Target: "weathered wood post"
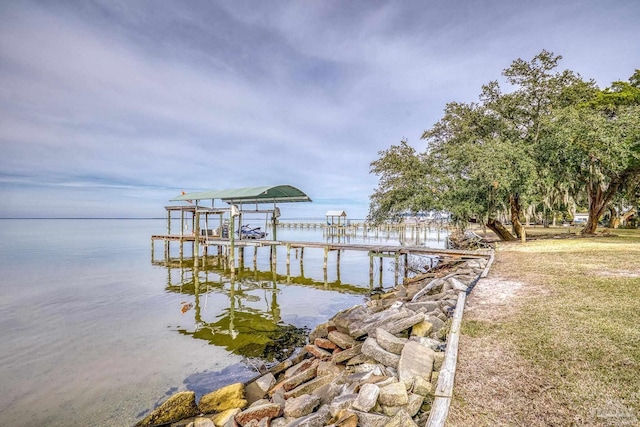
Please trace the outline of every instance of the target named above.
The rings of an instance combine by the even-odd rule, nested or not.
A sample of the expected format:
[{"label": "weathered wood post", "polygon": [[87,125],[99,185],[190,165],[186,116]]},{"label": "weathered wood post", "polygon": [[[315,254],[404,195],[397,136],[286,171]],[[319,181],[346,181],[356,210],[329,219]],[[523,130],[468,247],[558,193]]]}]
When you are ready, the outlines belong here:
[{"label": "weathered wood post", "polygon": [[394,282],[394,286],[397,286],[398,284],[399,270],[399,254],[396,250],[395,255],[395,263]]},{"label": "weathered wood post", "polygon": [[257,253],[258,247],[256,246],[254,246],[253,261],[253,267],[254,271],[257,271]]},{"label": "weathered wood post", "polygon": [[325,272],[325,274],[328,266],[328,260],[329,246],[327,245],[325,245],[324,249],[324,253],[323,268]]},{"label": "weathered wood post", "polygon": [[290,266],[291,248],[291,244],[287,243],[286,248],[286,269],[287,281],[289,281],[290,277]]},{"label": "weathered wood post", "polygon": [[[169,260],[170,248],[170,243],[168,239],[165,239],[164,246],[164,254],[165,260]],[[169,236],[171,232],[171,211],[167,209],[167,236]]]},{"label": "weathered wood post", "polygon": [[230,210],[229,233],[229,264],[232,276],[235,274],[235,218],[238,214],[236,205],[232,205]]},{"label": "weathered wood post", "polygon": [[[200,235],[199,226],[199,215],[197,211],[197,205],[194,214],[194,267],[198,267],[199,263],[199,233]],[[181,247],[182,249],[182,242]]]},{"label": "weathered wood post", "polygon": [[408,276],[408,253],[405,253],[404,256],[404,278],[406,279]]},{"label": "weathered wood post", "polygon": [[373,288],[374,267],[374,260],[373,253],[369,251],[369,260],[370,258],[369,267],[369,285],[371,291]]},{"label": "weathered wood post", "polygon": [[272,271],[275,273],[277,269],[277,246],[275,245],[271,245],[272,251]]},{"label": "weathered wood post", "polygon": [[239,268],[241,271],[244,270],[244,249],[246,249],[242,246],[238,248],[238,258]]}]

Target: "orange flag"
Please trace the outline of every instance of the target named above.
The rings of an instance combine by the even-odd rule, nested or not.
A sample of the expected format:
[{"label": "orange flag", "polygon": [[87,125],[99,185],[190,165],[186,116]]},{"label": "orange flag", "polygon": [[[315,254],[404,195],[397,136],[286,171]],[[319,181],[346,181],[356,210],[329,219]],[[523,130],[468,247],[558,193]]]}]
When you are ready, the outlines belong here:
[{"label": "orange flag", "polygon": [[[181,190],[181,194],[184,195],[187,193],[183,190]],[[191,200],[187,200],[188,203],[192,204],[194,202]]]}]

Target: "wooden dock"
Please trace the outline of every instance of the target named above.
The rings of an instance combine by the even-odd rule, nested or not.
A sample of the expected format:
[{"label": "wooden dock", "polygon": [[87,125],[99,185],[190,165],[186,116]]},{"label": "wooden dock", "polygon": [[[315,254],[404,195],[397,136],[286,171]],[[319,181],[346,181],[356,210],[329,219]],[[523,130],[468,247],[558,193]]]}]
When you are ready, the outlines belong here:
[{"label": "wooden dock", "polygon": [[255,239],[230,239],[205,236],[183,235],[152,235],[151,240],[151,252],[152,262],[155,261],[155,241],[164,241],[164,260],[170,260],[170,253],[169,242],[178,242],[180,253],[179,257],[183,259],[184,253],[183,247],[185,243],[191,245],[191,253],[198,255],[193,257],[194,264],[197,268],[199,263],[205,264],[208,256],[217,256],[224,260],[226,269],[235,275],[237,259],[244,266],[245,253],[244,248],[254,248],[252,262],[256,263],[258,248],[269,248],[269,256],[270,264],[274,271],[277,263],[277,247],[283,247],[286,251],[286,267],[288,276],[291,263],[291,251],[295,250],[299,257],[301,265],[303,263],[305,250],[323,250],[323,269],[326,281],[329,257],[330,252],[336,252],[336,261],[339,266],[341,253],[345,251],[354,251],[367,252],[369,256],[369,269],[370,285],[372,285],[374,273],[374,259],[379,258],[380,279],[382,277],[384,258],[390,258],[395,260],[395,283],[398,284],[400,264],[404,264],[404,277],[408,274],[408,259],[409,255],[452,257],[463,259],[482,258],[490,258],[490,250],[469,251],[452,249],[434,248],[424,246],[412,245],[360,244],[349,243],[294,241]]}]

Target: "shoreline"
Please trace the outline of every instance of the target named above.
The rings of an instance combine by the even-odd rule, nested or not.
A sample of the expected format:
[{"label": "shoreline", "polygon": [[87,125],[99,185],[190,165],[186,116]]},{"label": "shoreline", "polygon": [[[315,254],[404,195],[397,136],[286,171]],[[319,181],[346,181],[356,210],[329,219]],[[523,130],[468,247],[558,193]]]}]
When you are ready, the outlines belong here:
[{"label": "shoreline", "polygon": [[446,341],[459,296],[468,294],[490,265],[489,260],[480,255],[473,259],[452,258],[435,269],[412,277],[383,294],[373,295],[364,303],[339,312],[326,322],[317,326],[308,336],[307,344],[294,356],[281,362],[247,382],[232,384],[203,395],[197,403],[195,393],[191,391],[177,392],[135,425],[180,427],[202,425],[230,427],[260,425],[283,426],[324,425],[330,423],[341,426],[398,424],[403,425],[424,424],[429,416],[445,355]]}]

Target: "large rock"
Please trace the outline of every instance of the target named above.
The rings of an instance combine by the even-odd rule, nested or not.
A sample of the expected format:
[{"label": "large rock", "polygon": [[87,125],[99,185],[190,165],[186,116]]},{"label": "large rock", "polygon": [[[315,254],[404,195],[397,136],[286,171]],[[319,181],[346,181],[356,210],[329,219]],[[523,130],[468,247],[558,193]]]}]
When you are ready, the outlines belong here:
[{"label": "large rock", "polygon": [[214,391],[203,396],[198,404],[198,409],[203,413],[212,413],[219,412],[234,408],[244,408],[248,403],[244,396],[244,387],[242,383],[235,383]]},{"label": "large rock", "polygon": [[358,427],[358,418],[356,413],[353,410],[345,409],[339,413],[331,418],[329,427]]},{"label": "large rock", "polygon": [[275,376],[271,373],[267,373],[267,374],[248,384],[245,390],[245,397],[248,403],[251,404],[256,401],[265,397],[268,391],[275,385],[276,381]]},{"label": "large rock", "polygon": [[324,427],[329,421],[331,417],[329,410],[327,405],[323,405],[316,412],[295,420],[288,424],[287,423],[287,427]]},{"label": "large rock", "polygon": [[321,361],[314,359],[308,368],[285,380],[281,384],[285,391],[289,391],[295,388],[301,384],[308,381],[312,379],[316,376],[318,366]]},{"label": "large rock", "polygon": [[439,308],[439,304],[435,301],[425,301],[421,302],[413,302],[407,303],[403,306],[416,312],[421,312],[425,313],[430,312]]},{"label": "large rock", "polygon": [[408,402],[408,396],[406,387],[403,383],[399,382],[400,383],[393,383],[380,388],[379,400],[380,404],[388,406],[397,406],[406,405]]},{"label": "large rock", "polygon": [[314,342],[316,338],[326,338],[329,332],[329,322],[325,322],[325,323],[320,324],[314,328],[314,329],[309,335],[309,342]]},{"label": "large rock", "polygon": [[397,337],[381,328],[376,328],[376,340],[379,345],[385,350],[392,353],[400,355],[404,345],[409,339]]},{"label": "large rock", "polygon": [[448,282],[452,287],[455,291],[464,292],[466,292],[468,287],[463,283],[459,280],[454,277],[451,277],[448,281]]},{"label": "large rock", "polygon": [[358,398],[358,394],[343,394],[333,399],[329,406],[331,417],[337,417],[339,413],[343,410],[351,407],[354,401]]},{"label": "large rock", "polygon": [[[380,325],[381,328],[392,334],[396,334],[406,330],[419,323],[423,321],[426,316],[422,313],[418,313],[411,316],[407,317]],[[409,312],[413,313],[412,311]]]},{"label": "large rock", "polygon": [[[437,352],[438,352],[437,349],[443,347],[445,343],[442,341],[428,337],[412,337],[411,340],[414,340],[418,342],[422,345],[427,347]],[[438,320],[440,319],[435,318]]]},{"label": "large rock", "polygon": [[293,397],[297,397],[303,394],[308,394],[312,392],[319,387],[329,383],[334,380],[337,376],[329,375],[324,375],[326,376],[316,378],[307,382],[302,384],[294,389],[285,393],[285,398],[289,399]]},{"label": "large rock", "polygon": [[215,425],[211,418],[204,417],[196,417],[193,422],[193,427],[215,427]]},{"label": "large rock", "polygon": [[434,351],[414,341],[409,341],[404,347],[400,356],[400,360],[398,366],[398,374],[399,380],[405,384],[407,388],[411,387],[415,377],[421,377],[428,381],[431,379],[431,372],[433,371]]},{"label": "large rock", "polygon": [[362,353],[367,356],[385,365],[390,367],[397,368],[400,359],[399,355],[389,352],[383,349],[378,343],[375,338],[368,337],[365,341],[362,347]]},{"label": "large rock", "polygon": [[358,417],[358,427],[384,427],[390,419],[388,416],[358,411],[354,411]]},{"label": "large rock", "polygon": [[332,352],[340,347],[339,346],[328,338],[316,338],[314,341],[315,346],[328,351]]},{"label": "large rock", "polygon": [[304,349],[315,357],[321,360],[327,360],[331,358],[332,354],[332,353],[315,345],[310,344],[306,344],[308,345],[305,345]]},{"label": "large rock", "polygon": [[349,330],[352,324],[358,322],[363,319],[367,318],[370,314],[366,307],[362,306],[354,306],[335,315],[332,320],[334,324],[338,331],[345,333],[349,333]]},{"label": "large rock", "polygon": [[168,399],[142,420],[135,425],[141,427],[161,425],[177,421],[197,415],[200,413],[196,404],[195,397],[195,392],[191,391],[183,391],[175,394]]},{"label": "large rock", "polygon": [[414,325],[413,326],[411,330],[411,335],[413,336],[422,337],[426,337],[430,335],[433,330],[433,324],[427,320],[423,320],[423,321]]},{"label": "large rock", "polygon": [[424,397],[431,393],[432,389],[433,389],[432,382],[428,380],[421,377],[415,377],[413,383],[413,392]]},{"label": "large rock", "polygon": [[410,393],[408,399],[408,403],[405,407],[406,412],[407,410],[408,415],[412,417],[416,415],[419,411],[424,401],[424,396],[414,393]]},{"label": "large rock", "polygon": [[312,394],[318,396],[321,400],[321,404],[329,404],[338,396],[342,393],[342,385],[335,382],[331,382],[320,386],[313,390]]},{"label": "large rock", "polygon": [[343,349],[348,349],[354,346],[356,342],[351,336],[345,333],[337,331],[332,331],[328,333],[328,339],[335,343],[339,347]]},{"label": "large rock", "polygon": [[269,420],[280,416],[282,410],[281,405],[277,404],[269,403],[270,404],[259,405],[251,407],[239,413],[235,417],[235,421],[242,426],[244,426],[253,420],[259,421],[266,417]]},{"label": "large rock", "polygon": [[386,427],[418,427],[411,417],[404,410],[400,410],[397,414],[393,416],[385,426]]},{"label": "large rock", "polygon": [[373,408],[377,402],[380,391],[379,387],[377,385],[365,383],[361,387],[359,391],[358,396],[352,405],[354,409],[365,412],[369,412]]},{"label": "large rock", "polygon": [[331,361],[336,364],[345,362],[361,353],[362,343],[359,343],[350,348],[332,355]]},{"label": "large rock", "polygon": [[238,407],[233,409],[229,409],[214,415],[211,419],[216,427],[224,427],[230,424],[230,423],[234,418],[241,410]]},{"label": "large rock", "polygon": [[308,415],[314,411],[316,407],[320,405],[321,400],[319,396],[305,394],[298,397],[289,399],[286,402],[284,408],[284,413],[285,417],[298,418]]},{"label": "large rock", "polygon": [[318,364],[317,372],[317,376],[332,375],[338,375],[345,370],[345,365],[337,365],[329,361],[323,361]]},{"label": "large rock", "polygon": [[313,357],[308,359],[304,359],[299,362],[291,367],[287,368],[284,374],[284,379],[288,379],[301,372],[309,368],[314,362]]},{"label": "large rock", "polygon": [[371,336],[375,334],[375,330],[379,327],[384,327],[384,329],[388,330],[385,325],[395,324],[406,319],[411,317],[414,313],[413,311],[405,309],[399,309],[396,307],[391,307],[359,322],[355,322],[349,326],[349,333],[353,338],[358,338],[368,334]]}]

